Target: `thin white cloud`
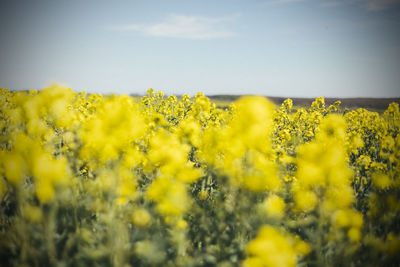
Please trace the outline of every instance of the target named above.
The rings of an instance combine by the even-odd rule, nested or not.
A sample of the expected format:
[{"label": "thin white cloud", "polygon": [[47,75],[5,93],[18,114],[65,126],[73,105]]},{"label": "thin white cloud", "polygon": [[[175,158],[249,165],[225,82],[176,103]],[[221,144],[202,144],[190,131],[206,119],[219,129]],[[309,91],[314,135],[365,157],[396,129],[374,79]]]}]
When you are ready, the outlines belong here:
[{"label": "thin white cloud", "polygon": [[120,31],[137,31],[149,36],[178,38],[189,39],[197,39],[201,40],[223,38],[232,36],[235,34],[230,30],[226,29],[228,22],[231,22],[239,15],[235,15],[227,17],[211,18],[207,17],[179,15],[174,14],[168,16],[166,20],[162,22],[153,24],[134,24],[111,27],[110,29]]}]

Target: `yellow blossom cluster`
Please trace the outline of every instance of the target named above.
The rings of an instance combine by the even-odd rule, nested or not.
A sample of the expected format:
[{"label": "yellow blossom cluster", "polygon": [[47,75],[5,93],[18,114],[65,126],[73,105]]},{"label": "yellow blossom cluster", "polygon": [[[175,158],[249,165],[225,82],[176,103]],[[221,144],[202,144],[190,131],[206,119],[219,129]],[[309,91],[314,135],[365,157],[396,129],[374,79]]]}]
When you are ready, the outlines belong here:
[{"label": "yellow blossom cluster", "polygon": [[294,236],[285,234],[270,226],[262,226],[256,238],[250,241],[246,249],[247,253],[251,256],[244,261],[243,266],[250,267],[256,267],[269,266],[267,267],[280,266],[296,266],[297,260],[296,262],[297,257],[309,253],[309,246],[304,242]]},{"label": "yellow blossom cluster", "polygon": [[318,98],[308,107],[298,107],[289,98],[278,107],[262,96],[245,96],[221,109],[202,93],[178,97],[149,89],[144,97],[75,93],[71,89],[55,85],[40,91],[16,92],[0,89],[0,258],[7,265],[57,265],[146,266],[286,266],[306,265],[335,266],[360,264],[394,266],[400,261],[400,115],[398,102],[390,104],[387,110],[380,113],[364,109],[342,110],[338,101],[327,108],[323,97]]}]

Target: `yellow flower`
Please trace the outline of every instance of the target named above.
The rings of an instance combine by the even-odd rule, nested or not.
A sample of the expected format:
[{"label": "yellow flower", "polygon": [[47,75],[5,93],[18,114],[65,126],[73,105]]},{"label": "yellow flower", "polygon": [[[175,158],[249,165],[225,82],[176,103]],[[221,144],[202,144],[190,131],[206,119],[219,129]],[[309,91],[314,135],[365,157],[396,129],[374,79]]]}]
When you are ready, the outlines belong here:
[{"label": "yellow flower", "polygon": [[147,210],[143,209],[137,209],[133,211],[132,216],[132,221],[134,225],[142,227],[147,226],[149,225],[151,221],[151,217]]},{"label": "yellow flower", "polygon": [[309,254],[311,250],[310,245],[299,238],[298,237],[295,241],[294,248],[297,253],[297,254],[301,255],[305,255]]},{"label": "yellow flower", "polygon": [[189,197],[186,191],[185,184],[177,180],[174,180],[167,177],[160,177],[155,179],[149,187],[147,191],[146,196],[157,203],[157,210],[162,214],[167,216],[170,215],[178,215],[182,214],[187,210],[189,203]]},{"label": "yellow flower", "polygon": [[201,190],[200,192],[199,190],[198,197],[200,200],[206,200],[209,196],[208,191],[204,190]]},{"label": "yellow flower", "polygon": [[53,200],[53,199],[55,195],[55,191],[53,186],[50,181],[40,181],[36,183],[36,194],[39,200],[43,203],[48,203]]},{"label": "yellow flower", "polygon": [[374,173],[372,176],[372,180],[375,186],[380,189],[386,189],[390,187],[392,183],[391,179],[388,176],[388,175],[381,173]]},{"label": "yellow flower", "polygon": [[297,176],[299,180],[303,185],[307,187],[314,186],[324,186],[325,184],[325,176],[323,170],[322,170],[320,165],[315,164],[308,162],[300,162],[298,167]]},{"label": "yellow flower", "polygon": [[189,201],[184,184],[178,182],[174,182],[176,183],[171,184],[163,199],[157,204],[157,209],[161,214],[168,215],[178,215],[184,213],[187,209],[189,204],[188,201]]},{"label": "yellow flower", "polygon": [[188,224],[187,223],[185,220],[182,219],[178,221],[176,226],[177,226],[178,229],[186,229]]},{"label": "yellow flower", "polygon": [[[261,154],[254,152],[248,152],[248,161],[252,166],[247,167],[241,166],[241,168],[247,168],[242,172],[244,172],[242,179],[243,185],[244,187],[256,192],[265,191],[265,190],[278,191],[282,185],[281,181],[278,177],[276,167],[273,161],[268,159]],[[239,171],[238,176],[242,176],[242,175]]]},{"label": "yellow flower", "polygon": [[325,194],[325,198],[323,204],[324,209],[329,213],[337,209],[346,208],[350,206],[353,202],[355,197],[354,196],[354,192],[350,185],[343,184],[339,184],[337,185],[332,185],[326,189]]},{"label": "yellow flower", "polygon": [[356,227],[353,227],[349,229],[347,234],[348,234],[349,239],[353,242],[358,242],[360,241],[362,236],[361,233],[360,229]]},{"label": "yellow flower", "polygon": [[260,230],[257,237],[248,243],[246,250],[250,257],[242,263],[246,266],[295,266],[297,257],[308,253],[308,249],[305,249],[306,245],[297,243],[300,246],[304,246],[296,251],[295,242],[295,238],[291,236],[282,233],[276,229],[265,224]]},{"label": "yellow flower", "polygon": [[321,123],[320,128],[321,133],[320,131],[321,138],[333,138],[337,140],[337,141],[341,141],[343,142],[345,138],[346,124],[345,120],[340,115],[336,114],[331,114],[325,118]]},{"label": "yellow flower", "polygon": [[186,163],[188,164],[182,165],[180,171],[179,169],[176,175],[177,179],[183,182],[188,183],[192,183],[196,181],[204,175],[202,170],[199,168],[195,168],[194,169],[193,164]]},{"label": "yellow flower", "polygon": [[316,194],[314,192],[305,190],[299,190],[294,193],[295,203],[295,207],[297,211],[307,212],[306,213],[310,212],[314,209],[318,202],[318,198]]},{"label": "yellow flower", "polygon": [[32,172],[36,180],[45,181],[50,183],[59,184],[65,185],[69,183],[69,169],[68,164],[65,158],[57,159],[52,158],[52,156],[44,151],[36,151],[33,160],[33,167]]},{"label": "yellow flower", "polygon": [[131,170],[123,167],[119,167],[117,171],[119,180],[115,182],[117,183],[116,193],[119,198],[121,198],[121,204],[125,204],[128,200],[134,199],[136,190],[136,181],[134,176]]},{"label": "yellow flower", "polygon": [[5,174],[6,177],[9,182],[15,185],[18,185],[20,181],[24,176],[25,170],[25,164],[24,160],[21,155],[12,152],[10,153],[6,153],[2,154],[2,158]]},{"label": "yellow flower", "polygon": [[41,221],[43,216],[42,210],[38,207],[30,205],[26,205],[24,208],[24,214],[27,219],[31,222],[33,222],[37,223]]},{"label": "yellow flower", "polygon": [[285,203],[283,199],[276,195],[270,195],[264,200],[263,205],[262,205],[268,215],[275,218],[281,218],[284,216],[285,208]]},{"label": "yellow flower", "polygon": [[248,258],[244,260],[242,266],[245,267],[263,267],[267,266],[265,262],[264,262],[262,258],[256,257],[248,257]]},{"label": "yellow flower", "polygon": [[350,227],[350,226],[358,228],[362,228],[363,224],[363,218],[361,213],[357,211],[349,209],[345,209],[343,210],[338,210],[333,216],[333,222],[335,226],[340,227]]}]

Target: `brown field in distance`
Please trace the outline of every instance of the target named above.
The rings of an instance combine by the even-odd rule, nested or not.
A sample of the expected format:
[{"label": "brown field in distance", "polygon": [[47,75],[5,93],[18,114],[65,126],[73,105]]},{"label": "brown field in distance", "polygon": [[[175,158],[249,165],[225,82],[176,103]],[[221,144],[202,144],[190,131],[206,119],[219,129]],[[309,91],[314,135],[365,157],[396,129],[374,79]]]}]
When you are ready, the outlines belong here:
[{"label": "brown field in distance", "polygon": [[[340,108],[343,109],[351,109],[364,108],[369,110],[378,112],[386,110],[390,103],[395,102],[400,104],[400,98],[325,98],[326,107],[330,105],[337,101],[341,101]],[[220,106],[228,105],[230,102],[234,101],[240,97],[240,95],[209,95],[208,97],[214,102],[215,102]],[[294,107],[306,107],[311,105],[315,98],[298,98],[294,97],[296,98],[292,98]],[[277,105],[281,105],[280,104],[289,97],[266,97]]]}]

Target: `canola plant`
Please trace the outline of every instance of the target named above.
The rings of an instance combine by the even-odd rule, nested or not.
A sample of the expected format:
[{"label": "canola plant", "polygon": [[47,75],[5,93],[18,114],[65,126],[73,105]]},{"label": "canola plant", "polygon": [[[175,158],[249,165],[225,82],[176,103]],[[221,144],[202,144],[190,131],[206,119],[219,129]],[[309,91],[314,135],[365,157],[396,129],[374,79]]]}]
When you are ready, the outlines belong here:
[{"label": "canola plant", "polygon": [[363,109],[339,111],[339,102],[325,108],[324,98],[317,98],[310,107],[293,110],[290,98],[277,108],[264,97],[254,96],[243,97],[225,109],[219,108],[200,92],[192,98],[185,94],[179,99],[150,89],[139,103],[129,96],[104,96],[97,94],[76,93],[65,87],[53,86],[40,91],[18,92],[0,89],[0,265],[5,266],[293,266],[397,266],[400,262],[400,107],[394,102],[381,114]]}]

